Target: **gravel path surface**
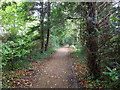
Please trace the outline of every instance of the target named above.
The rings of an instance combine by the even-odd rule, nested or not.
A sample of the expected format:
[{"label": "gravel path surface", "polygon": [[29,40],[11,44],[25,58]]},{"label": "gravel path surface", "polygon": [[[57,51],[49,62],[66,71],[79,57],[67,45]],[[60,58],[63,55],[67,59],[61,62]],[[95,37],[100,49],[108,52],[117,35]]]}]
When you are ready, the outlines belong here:
[{"label": "gravel path surface", "polygon": [[74,88],[76,87],[75,82],[75,78],[73,70],[73,66],[72,66],[74,62],[74,59],[70,56],[70,52],[74,51],[73,50],[65,46],[66,47],[63,47],[59,49],[53,54],[52,53],[50,60],[48,57],[48,60],[41,65],[40,70],[41,73],[37,75],[36,81],[35,79],[34,81],[34,85],[33,83],[32,88]]}]

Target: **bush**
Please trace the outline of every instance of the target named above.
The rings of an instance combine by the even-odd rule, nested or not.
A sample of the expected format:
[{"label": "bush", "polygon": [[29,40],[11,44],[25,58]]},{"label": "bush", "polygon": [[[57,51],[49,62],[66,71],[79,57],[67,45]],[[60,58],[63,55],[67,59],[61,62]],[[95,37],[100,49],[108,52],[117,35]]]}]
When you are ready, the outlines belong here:
[{"label": "bush", "polygon": [[7,67],[13,69],[14,67],[13,68],[14,65],[13,64],[18,61],[20,60],[21,61],[26,59],[28,54],[31,52],[33,46],[34,46],[33,42],[31,42],[31,38],[27,37],[29,36],[26,36],[19,38],[13,41],[7,41],[4,43],[2,43],[2,65],[4,69],[7,65]]}]

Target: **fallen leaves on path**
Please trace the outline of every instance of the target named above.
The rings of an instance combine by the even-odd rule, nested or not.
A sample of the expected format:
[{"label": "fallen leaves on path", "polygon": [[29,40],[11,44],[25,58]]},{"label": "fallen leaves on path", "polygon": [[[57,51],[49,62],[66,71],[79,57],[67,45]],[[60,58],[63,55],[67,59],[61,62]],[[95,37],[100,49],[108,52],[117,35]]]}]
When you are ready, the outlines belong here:
[{"label": "fallen leaves on path", "polygon": [[[72,74],[72,72],[71,68],[74,68],[71,66],[74,62],[73,57],[72,59],[69,55],[71,54],[68,52],[72,52],[74,50],[67,48],[61,48],[57,50],[54,54],[51,60],[48,60],[46,64],[46,62],[44,59],[44,63],[42,65],[37,62],[34,62],[28,65],[26,69],[24,69],[16,71],[12,71],[5,73],[4,72],[3,79],[2,77],[4,83],[3,84],[8,86],[3,87],[5,88],[9,88],[10,85],[13,88],[29,88],[33,86],[33,88],[46,87],[47,84],[47,87],[55,88],[56,87],[64,87],[69,88],[73,87],[71,83],[71,82],[75,81],[73,79],[74,78]],[[71,76],[72,78],[70,81],[68,77],[69,76]]]},{"label": "fallen leaves on path", "polygon": [[[35,81],[35,77],[36,78],[38,73],[41,73],[39,72],[41,71],[37,70],[40,65],[38,62],[34,62],[30,64],[26,67],[28,67],[32,66],[32,68],[19,70],[17,71],[11,71],[6,73],[5,71],[4,74],[1,76],[3,76],[2,79],[3,85],[5,88],[9,88],[11,86],[13,88],[27,88],[31,86],[32,86],[32,81],[33,77]],[[7,86],[4,86],[5,85]]]}]

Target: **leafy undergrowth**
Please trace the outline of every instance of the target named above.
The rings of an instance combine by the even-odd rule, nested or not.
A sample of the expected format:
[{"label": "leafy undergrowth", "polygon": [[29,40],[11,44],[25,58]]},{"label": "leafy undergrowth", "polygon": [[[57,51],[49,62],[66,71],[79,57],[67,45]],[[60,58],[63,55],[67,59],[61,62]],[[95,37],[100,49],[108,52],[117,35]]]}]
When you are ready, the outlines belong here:
[{"label": "leafy undergrowth", "polygon": [[75,68],[76,73],[77,71],[76,79],[77,77],[78,87],[81,88],[81,87],[84,88],[82,87],[87,88],[120,88],[120,84],[119,77],[120,73],[119,68],[120,70],[119,65],[115,65],[117,66],[112,65],[111,68],[106,66],[101,68],[101,76],[100,78],[95,80],[93,76],[89,75],[89,74],[86,61],[85,56],[85,54],[83,53],[81,53],[77,51],[72,53],[73,57],[77,59],[76,61]]},{"label": "leafy undergrowth", "polygon": [[84,50],[80,51],[76,51],[72,53],[73,57],[76,58],[75,70],[77,73],[76,77],[77,79],[78,84],[78,88],[98,88],[102,87],[100,83],[99,84],[100,80],[93,80],[93,77],[89,75],[88,69],[87,66],[86,55]]},{"label": "leafy undergrowth", "polygon": [[[35,56],[34,55],[34,59],[31,59],[36,61],[30,61],[29,64],[28,63],[25,67],[23,64],[23,67],[20,67],[16,70],[12,71],[10,70],[11,71],[6,70],[8,71],[3,71],[2,74],[2,88],[27,88],[31,86],[32,86],[33,80],[35,80],[37,76],[37,74],[41,73],[40,72],[39,69],[40,65],[44,59],[48,57],[49,55],[55,51],[56,50],[50,50],[46,52],[45,52],[42,54],[35,52],[37,53],[35,58]],[[38,54],[40,55],[37,55]],[[40,57],[37,57],[38,56]]]}]

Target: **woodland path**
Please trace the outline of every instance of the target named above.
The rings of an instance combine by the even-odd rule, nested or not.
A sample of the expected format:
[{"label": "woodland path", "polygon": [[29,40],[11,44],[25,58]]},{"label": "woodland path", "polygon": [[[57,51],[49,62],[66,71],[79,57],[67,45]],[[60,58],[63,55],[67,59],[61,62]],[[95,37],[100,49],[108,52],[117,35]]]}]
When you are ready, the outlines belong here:
[{"label": "woodland path", "polygon": [[77,87],[74,74],[76,74],[72,71],[74,71],[73,68],[74,59],[70,56],[70,52],[74,51],[66,46],[65,46],[59,49],[53,54],[51,56],[48,60],[41,65],[40,70],[41,73],[37,75],[37,77],[32,86],[32,88],[75,88]]}]

